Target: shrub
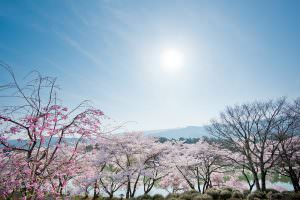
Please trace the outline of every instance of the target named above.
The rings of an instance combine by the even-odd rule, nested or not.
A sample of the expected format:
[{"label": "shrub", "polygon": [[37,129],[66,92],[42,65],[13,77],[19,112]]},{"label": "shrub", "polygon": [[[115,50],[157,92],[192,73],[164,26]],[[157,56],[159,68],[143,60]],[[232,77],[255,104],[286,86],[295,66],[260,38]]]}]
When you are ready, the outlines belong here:
[{"label": "shrub", "polygon": [[244,198],[244,195],[239,191],[234,191],[232,194],[232,198],[236,198],[240,199]]},{"label": "shrub", "polygon": [[225,200],[230,198],[232,194],[232,192],[226,189],[222,190],[221,190],[220,194],[220,198],[221,200]]},{"label": "shrub", "polygon": [[233,192],[233,188],[228,187],[224,187],[223,189],[222,187],[222,190],[226,190],[232,192]]},{"label": "shrub", "polygon": [[143,195],[138,197],[137,196],[137,200],[151,200],[152,198],[150,195],[146,194]]},{"label": "shrub", "polygon": [[247,198],[247,200],[254,200],[259,199],[257,200],[262,199],[267,199],[267,197],[265,193],[260,191],[256,191],[254,192],[249,194]]},{"label": "shrub", "polygon": [[[113,198],[107,197],[99,197],[97,199],[101,200],[99,199],[104,200],[118,200],[118,198],[116,197],[111,197]],[[86,198],[84,199],[89,199],[87,198]]]},{"label": "shrub", "polygon": [[154,200],[162,200],[165,198],[160,194],[156,194],[151,198]]},{"label": "shrub", "polygon": [[169,200],[172,199],[178,199],[180,195],[176,193],[171,193],[169,194],[164,198]]},{"label": "shrub", "polygon": [[206,194],[200,194],[196,195],[193,199],[194,200],[213,200],[213,199],[210,195]]},{"label": "shrub", "polygon": [[274,189],[270,188],[268,188],[268,190],[267,188],[265,192],[268,193],[270,192],[275,193],[280,193],[280,192]]},{"label": "shrub", "polygon": [[181,197],[178,197],[182,200],[192,200],[194,196],[194,195],[186,193],[183,194],[179,196]]},{"label": "shrub", "polygon": [[284,195],[289,195],[295,192],[289,191],[282,191],[284,192],[280,192]]},{"label": "shrub", "polygon": [[214,199],[212,200],[215,200],[219,199],[220,194],[220,190],[214,189],[209,189],[204,192],[209,195]]},{"label": "shrub", "polygon": [[243,194],[245,198],[246,197],[251,193],[250,190],[243,190]]},{"label": "shrub", "polygon": [[196,194],[194,193],[198,194],[200,193],[196,190],[191,190],[184,193],[189,193],[194,194]]},{"label": "shrub", "polygon": [[194,190],[193,190],[186,192],[182,193],[179,197],[181,199],[187,200],[191,200],[196,196],[200,194],[200,193]]},{"label": "shrub", "polygon": [[74,197],[73,195],[71,199],[74,200],[78,200],[83,199],[83,196],[79,195],[74,195]]},{"label": "shrub", "polygon": [[232,197],[227,200],[241,200],[243,199],[239,198]]},{"label": "shrub", "polygon": [[300,200],[300,193],[298,193],[283,191],[285,192],[280,193],[283,195],[283,199],[286,200]]},{"label": "shrub", "polygon": [[283,194],[279,193],[275,193],[269,192],[267,195],[268,199],[271,200],[282,200],[283,198]]}]

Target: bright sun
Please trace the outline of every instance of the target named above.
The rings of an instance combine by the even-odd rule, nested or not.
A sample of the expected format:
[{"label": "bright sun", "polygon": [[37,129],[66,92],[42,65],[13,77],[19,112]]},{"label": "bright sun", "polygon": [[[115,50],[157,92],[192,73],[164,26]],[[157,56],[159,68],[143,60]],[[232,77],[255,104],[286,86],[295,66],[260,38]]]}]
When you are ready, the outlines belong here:
[{"label": "bright sun", "polygon": [[169,71],[176,71],[180,69],[182,67],[184,59],[184,56],[182,52],[176,49],[172,48],[167,48],[169,49],[165,49],[162,53],[162,59],[161,57],[162,67],[165,69]]}]

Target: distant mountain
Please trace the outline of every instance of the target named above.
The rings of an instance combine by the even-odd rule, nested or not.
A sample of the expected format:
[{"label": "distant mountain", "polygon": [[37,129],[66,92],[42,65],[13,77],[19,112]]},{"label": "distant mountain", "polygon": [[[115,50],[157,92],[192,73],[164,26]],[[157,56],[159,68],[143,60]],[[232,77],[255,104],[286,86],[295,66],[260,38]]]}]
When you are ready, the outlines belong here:
[{"label": "distant mountain", "polygon": [[[8,143],[13,146],[18,147],[18,146],[20,147],[26,145],[26,140],[21,142],[16,139],[10,139],[12,140],[8,140]],[[73,143],[77,142],[78,138],[68,137],[70,138],[64,138],[64,141],[68,143]],[[50,143],[50,146],[52,146],[56,144],[58,140],[58,137],[53,137]],[[45,147],[48,143],[49,141],[49,138],[47,138],[45,140],[45,145],[44,143]],[[4,145],[0,144],[0,148],[1,147]]]},{"label": "distant mountain", "polygon": [[[155,137],[164,137],[170,139],[189,138],[200,138],[204,136],[209,136],[209,134],[207,131],[205,126],[186,126],[188,127],[178,128],[156,130],[144,131],[144,134],[147,135]],[[24,143],[21,143],[17,140],[13,139],[8,141],[11,145],[16,146],[24,145]],[[70,143],[76,142],[78,138],[65,138],[64,140]],[[54,137],[52,140],[50,145],[55,145],[58,139],[59,138]],[[45,139],[46,145],[48,142],[48,138]],[[0,143],[0,147],[2,146]]]},{"label": "distant mountain", "polygon": [[145,135],[147,135],[157,137],[165,137],[169,139],[173,138],[176,139],[181,138],[179,137],[188,138],[200,138],[204,136],[209,136],[209,134],[205,126],[186,126],[188,127],[180,128],[168,129],[158,130],[144,131]]}]

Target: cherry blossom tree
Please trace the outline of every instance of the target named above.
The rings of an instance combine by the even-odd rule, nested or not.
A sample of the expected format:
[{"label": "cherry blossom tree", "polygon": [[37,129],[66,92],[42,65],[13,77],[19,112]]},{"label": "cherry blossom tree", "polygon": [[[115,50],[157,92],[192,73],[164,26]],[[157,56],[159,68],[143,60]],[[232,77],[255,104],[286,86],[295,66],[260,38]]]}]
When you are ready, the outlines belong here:
[{"label": "cherry blossom tree", "polygon": [[246,183],[241,181],[237,178],[239,177],[234,176],[230,176],[229,180],[224,183],[224,186],[231,188],[235,188],[234,189],[242,191],[247,189],[247,185],[245,184]]},{"label": "cherry blossom tree", "polygon": [[167,145],[156,141],[156,139],[152,138],[152,145],[148,145],[146,150],[147,149],[144,156],[144,168],[142,172],[142,177],[143,175],[142,181],[143,185],[144,193],[147,194],[152,190],[156,183],[157,183],[163,178],[168,175],[169,171],[169,161],[165,159],[167,159],[166,154],[169,150]]},{"label": "cherry blossom tree", "polygon": [[[159,181],[159,186],[164,189],[170,193],[175,193],[184,191],[188,191],[190,188],[189,186],[180,173],[175,168],[174,172],[173,170],[169,170],[171,171]],[[169,169],[171,169],[170,167]]]},{"label": "cherry blossom tree", "polygon": [[[259,190],[266,191],[266,179],[275,171],[290,178],[296,192],[300,191],[299,183],[300,179],[300,99],[290,104],[283,98],[274,101],[258,102],[228,108],[220,114],[220,118],[212,121],[212,125],[207,129],[216,137],[211,140],[205,140],[199,139],[195,144],[188,144],[183,141],[174,140],[160,143],[158,139],[136,132],[117,134],[103,134],[102,122],[104,117],[103,112],[90,106],[86,101],[71,109],[64,106],[58,96],[59,89],[55,78],[43,76],[37,72],[33,72],[27,76],[24,84],[19,83],[11,68],[4,63],[0,63],[3,69],[7,71],[12,79],[10,83],[0,85],[1,98],[0,119],[0,198],[14,198],[18,195],[28,199],[43,199],[48,195],[55,197],[66,195],[70,192],[87,196],[92,192],[94,200],[104,193],[112,199],[117,190],[126,190],[126,198],[134,197],[138,187],[142,187],[146,195],[157,185],[171,192],[197,190],[204,193],[208,188],[229,186],[242,190],[248,185],[251,191],[254,186]],[[247,183],[242,183],[239,178],[243,176]]]},{"label": "cherry blossom tree", "polygon": [[209,187],[213,187],[214,185],[212,177],[213,174],[224,173],[225,166],[227,166],[226,160],[223,158],[227,152],[221,149],[202,140],[200,140],[195,144],[185,144],[181,142],[173,145],[173,149],[169,159],[174,161],[174,166],[179,172],[189,187],[193,190],[197,190],[204,193]]},{"label": "cherry blossom tree", "polygon": [[107,135],[106,137],[102,137],[97,140],[96,149],[95,149],[97,156],[95,157],[94,166],[98,166],[98,170],[97,174],[99,187],[101,187],[104,192],[108,194],[111,198],[115,192],[121,188],[126,190],[126,198],[134,197],[136,191],[138,186],[144,186],[144,193],[149,193],[153,187],[161,178],[165,176],[164,169],[167,166],[162,164],[163,153],[165,149],[163,144],[157,142],[155,138],[145,136],[141,133],[132,132],[134,133],[115,134]]},{"label": "cherry blossom tree", "polygon": [[[99,149],[91,149],[90,151],[86,152],[86,156],[84,156],[84,160],[81,163],[80,167],[77,168],[81,169],[77,172],[77,174],[72,181],[72,183],[76,188],[77,189],[76,193],[81,195],[83,192],[86,199],[88,197],[90,192],[92,191],[93,195],[93,199],[95,199],[99,197],[100,193],[100,188],[99,183],[100,175],[104,169],[106,163],[106,159],[107,159],[106,155],[104,151],[99,152]],[[101,154],[101,157],[98,156]]]},{"label": "cherry blossom tree", "polygon": [[[3,179],[0,184],[1,190],[0,196],[6,197],[14,192],[20,192],[24,197],[33,198],[42,198],[48,192],[62,193],[62,189],[67,185],[65,177],[70,177],[75,165],[77,154],[82,141],[100,133],[101,118],[103,117],[103,112],[88,106],[86,102],[81,103],[76,107],[72,109],[62,106],[58,98],[58,89],[55,78],[42,76],[37,72],[32,72],[28,77],[30,80],[23,85],[19,83],[10,67],[3,63],[0,64],[10,75],[13,81],[7,84],[1,85],[1,90],[3,102],[0,112],[0,129],[1,159],[6,163],[0,173],[0,175]],[[68,141],[68,137],[73,137],[73,142]],[[9,141],[13,139],[18,141],[15,144]]]}]

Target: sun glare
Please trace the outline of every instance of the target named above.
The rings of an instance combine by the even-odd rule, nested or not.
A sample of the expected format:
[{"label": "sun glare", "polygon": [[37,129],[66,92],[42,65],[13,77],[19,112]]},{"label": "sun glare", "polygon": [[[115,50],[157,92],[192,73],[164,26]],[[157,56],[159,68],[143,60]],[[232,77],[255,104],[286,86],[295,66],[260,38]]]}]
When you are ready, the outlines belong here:
[{"label": "sun glare", "polygon": [[162,67],[167,70],[170,71],[175,71],[179,70],[182,66],[183,65],[184,57],[183,53],[177,49],[171,48],[167,49],[165,49],[162,53]]}]

